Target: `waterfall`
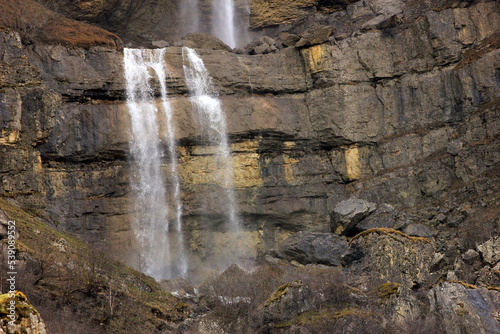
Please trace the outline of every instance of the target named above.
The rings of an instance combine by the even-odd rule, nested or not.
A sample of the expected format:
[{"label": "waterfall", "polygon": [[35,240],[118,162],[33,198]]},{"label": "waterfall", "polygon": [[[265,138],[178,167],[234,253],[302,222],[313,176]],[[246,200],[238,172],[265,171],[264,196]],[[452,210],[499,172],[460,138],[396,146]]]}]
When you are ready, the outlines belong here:
[{"label": "waterfall", "polygon": [[241,0],[238,11],[233,0],[211,0],[211,11],[204,8],[203,1],[200,5],[200,0],[183,0],[178,2],[179,14],[179,32],[183,35],[194,32],[210,33],[221,40],[228,45],[233,48],[245,45],[248,41],[248,37],[247,32],[249,23],[248,18],[250,13],[250,9],[247,0]]},{"label": "waterfall", "polygon": [[213,34],[224,42],[231,47],[234,48],[237,46],[236,39],[236,32],[235,11],[234,0],[213,0],[212,4],[213,10],[212,30]]},{"label": "waterfall", "polygon": [[[124,49],[124,65],[127,88],[127,105],[131,120],[132,136],[130,143],[132,175],[131,185],[135,195],[136,207],[134,221],[132,226],[138,245],[139,258],[131,262],[138,269],[156,278],[169,278],[179,276],[185,276],[187,272],[187,262],[185,253],[182,226],[182,208],[180,198],[180,185],[177,173],[177,159],[172,109],[167,97],[166,78],[166,66],[164,60],[165,49],[148,50],[132,49]],[[162,146],[163,141],[167,143],[167,149],[170,160],[169,174],[173,188],[168,195],[166,191],[166,176],[162,169],[162,161],[164,157]],[[161,103],[156,103],[154,82],[155,78],[159,85],[161,98]],[[160,125],[162,117],[165,123],[166,135],[162,137],[160,133]],[[169,201],[173,210],[173,218],[170,218]],[[174,223],[170,227],[171,219]],[[176,249],[175,253],[170,251]]]},{"label": "waterfall", "polygon": [[[204,65],[203,61],[193,49],[184,47],[182,51],[184,62],[184,71],[187,85],[190,91],[190,100],[195,114],[194,118],[198,120],[203,139],[214,148],[214,156],[216,163],[216,178],[220,184],[221,182],[227,206],[227,211],[228,231],[238,233],[241,229],[238,215],[233,182],[233,167],[230,154],[230,150],[226,127],[226,120],[221,101],[218,97],[217,91],[213,88],[211,77]],[[228,261],[234,261],[237,256],[235,246],[234,248],[234,259],[225,259]]]}]

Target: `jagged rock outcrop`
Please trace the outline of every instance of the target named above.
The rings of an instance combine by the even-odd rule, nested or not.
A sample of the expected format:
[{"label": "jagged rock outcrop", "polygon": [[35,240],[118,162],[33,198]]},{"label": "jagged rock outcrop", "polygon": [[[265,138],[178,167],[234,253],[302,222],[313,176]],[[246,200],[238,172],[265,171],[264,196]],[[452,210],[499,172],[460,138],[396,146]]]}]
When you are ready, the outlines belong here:
[{"label": "jagged rock outcrop", "polygon": [[429,292],[428,296],[431,306],[431,310],[439,313],[445,325],[445,333],[500,333],[500,326],[498,322],[498,309],[500,305],[500,292],[483,288],[468,288],[459,283],[440,283]]},{"label": "jagged rock outcrop", "polygon": [[500,262],[500,240],[497,236],[480,245],[477,248],[485,262],[491,265],[495,265]]},{"label": "jagged rock outcrop", "polygon": [[394,230],[381,228],[365,231],[353,238],[349,243],[349,250],[343,255],[342,260],[348,281],[352,285],[366,289],[374,281],[399,283],[409,288],[421,286],[429,277],[429,265],[433,259],[434,247],[431,240],[420,237],[411,237]]},{"label": "jagged rock outcrop", "polygon": [[338,203],[331,215],[331,226],[332,232],[340,235],[344,235],[353,232],[353,230],[359,222],[365,218],[376,209],[376,204],[365,200],[355,199],[347,199],[349,200],[344,200]]},{"label": "jagged rock outcrop", "polygon": [[192,48],[211,50],[231,51],[232,49],[217,38],[209,35],[198,33],[191,33],[183,37],[183,45]]}]

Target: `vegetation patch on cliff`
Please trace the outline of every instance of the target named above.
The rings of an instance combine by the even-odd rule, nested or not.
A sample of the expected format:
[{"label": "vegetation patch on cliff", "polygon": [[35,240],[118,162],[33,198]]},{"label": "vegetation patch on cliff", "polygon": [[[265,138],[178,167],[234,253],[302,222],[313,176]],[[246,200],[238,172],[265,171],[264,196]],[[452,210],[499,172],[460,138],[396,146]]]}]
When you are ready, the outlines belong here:
[{"label": "vegetation patch on cliff", "polygon": [[492,51],[500,48],[500,31],[496,31],[486,38],[482,40],[476,45],[471,48],[467,49],[462,55],[462,59],[455,67],[455,69],[459,69],[464,67],[468,64],[472,63],[476,61],[484,55]]},{"label": "vegetation patch on cliff", "polygon": [[28,43],[34,41],[49,44],[88,48],[95,46],[103,46],[120,49],[122,45],[121,39],[113,33],[98,27],[82,22],[67,18],[46,8],[42,5],[32,0],[0,0],[0,25],[18,31],[23,38],[24,42]]},{"label": "vegetation patch on cliff", "polygon": [[388,299],[393,295],[399,296],[399,288],[400,284],[396,283],[387,282],[380,285],[374,288],[371,292],[372,295],[377,296],[380,300]]},{"label": "vegetation patch on cliff", "polygon": [[396,240],[401,241],[398,237],[402,237],[407,240],[414,242],[420,242],[429,243],[433,242],[429,239],[424,237],[416,237],[407,235],[400,231],[389,228],[374,228],[362,232],[354,236],[349,242],[350,243],[360,238],[368,235],[373,233],[381,235],[386,235],[391,237]]}]

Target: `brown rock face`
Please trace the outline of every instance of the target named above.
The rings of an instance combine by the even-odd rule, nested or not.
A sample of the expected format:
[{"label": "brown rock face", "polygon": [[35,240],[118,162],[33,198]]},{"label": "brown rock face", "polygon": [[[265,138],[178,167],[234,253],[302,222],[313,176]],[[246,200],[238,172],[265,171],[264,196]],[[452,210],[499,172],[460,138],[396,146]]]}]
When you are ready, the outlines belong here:
[{"label": "brown rock face", "polygon": [[316,0],[296,0],[292,1],[278,0],[269,1],[261,0],[255,0],[251,2],[251,28],[261,28],[266,26],[270,26],[290,23],[315,11]]}]

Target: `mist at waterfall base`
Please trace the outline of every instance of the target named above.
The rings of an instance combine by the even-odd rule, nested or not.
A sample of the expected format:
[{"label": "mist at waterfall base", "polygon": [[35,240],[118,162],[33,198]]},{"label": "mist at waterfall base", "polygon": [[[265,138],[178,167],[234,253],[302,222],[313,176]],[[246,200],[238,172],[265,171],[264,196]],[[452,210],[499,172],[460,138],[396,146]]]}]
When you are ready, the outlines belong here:
[{"label": "mist at waterfall base", "polygon": [[[214,236],[208,233],[201,237],[208,246],[218,243],[218,249],[202,260],[190,251],[185,238],[185,224],[183,214],[181,183],[179,172],[178,157],[175,137],[176,125],[173,109],[168,97],[166,82],[167,66],[165,62],[165,49],[124,49],[124,64],[127,87],[127,105],[131,121],[130,158],[132,196],[135,203],[134,217],[131,225],[135,238],[134,252],[127,261],[132,266],[157,279],[168,279],[186,275],[202,263],[205,269],[222,269],[240,260],[246,253],[246,247],[241,247],[243,235],[233,183],[233,167],[226,127],[226,120],[222,104],[212,84],[212,80],[202,60],[193,49],[183,48],[182,52],[186,82],[190,92],[190,100],[192,107],[192,122],[197,127],[199,135],[197,140],[211,153],[214,167],[211,171],[215,189],[211,194],[219,199],[210,204],[220,206],[214,210],[221,212],[224,232],[224,240],[206,240]],[[196,218],[190,217],[191,224],[194,218],[202,231],[206,222],[202,213],[198,212]]]}]

